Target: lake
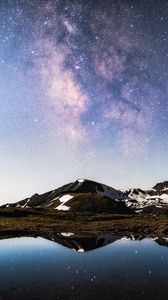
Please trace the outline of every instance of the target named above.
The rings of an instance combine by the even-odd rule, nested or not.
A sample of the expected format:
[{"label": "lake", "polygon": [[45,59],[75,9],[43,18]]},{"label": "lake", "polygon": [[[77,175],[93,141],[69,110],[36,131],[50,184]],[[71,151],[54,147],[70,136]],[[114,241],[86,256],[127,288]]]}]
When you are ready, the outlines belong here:
[{"label": "lake", "polygon": [[151,239],[142,237],[138,240],[134,240],[134,237],[121,237],[118,239],[111,234],[96,236],[85,236],[73,235],[73,233],[60,233],[43,237],[19,237],[4,239],[0,239],[0,299],[8,300],[45,299],[105,299],[168,299],[168,253],[168,238],[159,238]]}]

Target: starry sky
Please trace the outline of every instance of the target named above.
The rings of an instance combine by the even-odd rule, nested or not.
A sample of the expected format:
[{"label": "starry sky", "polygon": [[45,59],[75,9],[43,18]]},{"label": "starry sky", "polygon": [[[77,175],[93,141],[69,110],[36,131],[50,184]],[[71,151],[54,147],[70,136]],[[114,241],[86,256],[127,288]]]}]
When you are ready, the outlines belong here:
[{"label": "starry sky", "polygon": [[157,182],[168,179],[168,161],[167,156],[168,150],[168,0],[148,0],[100,0],[74,0],[70,1],[62,0],[49,1],[41,0],[0,0],[0,159],[0,203],[14,202],[37,192],[42,193],[48,191],[78,178],[87,178],[108,184],[116,188],[123,189],[133,187],[149,188]]}]

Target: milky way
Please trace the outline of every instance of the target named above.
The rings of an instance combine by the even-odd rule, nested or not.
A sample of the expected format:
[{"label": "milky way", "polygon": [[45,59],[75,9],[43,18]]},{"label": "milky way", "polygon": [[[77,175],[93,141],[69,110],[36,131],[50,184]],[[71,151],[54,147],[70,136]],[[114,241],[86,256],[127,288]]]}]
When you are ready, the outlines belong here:
[{"label": "milky way", "polygon": [[[0,67],[1,89],[0,95],[1,109],[0,115],[2,124],[0,131],[2,143],[1,148],[2,160],[13,160],[15,151],[16,162],[14,166],[18,177],[23,171],[18,162],[18,156],[24,161],[28,159],[33,171],[34,162],[32,158],[39,155],[39,165],[44,164],[44,168],[40,167],[41,172],[48,174],[49,170],[45,166],[44,160],[49,166],[54,158],[56,173],[52,174],[52,179],[59,183],[77,175],[95,177],[101,180],[105,180],[112,185],[115,177],[112,171],[106,171],[108,164],[117,172],[117,179],[114,183],[119,185],[119,177],[127,175],[128,165],[132,171],[130,176],[134,176],[134,170],[140,168],[138,161],[145,164],[149,161],[148,167],[161,174],[162,166],[158,172],[161,155],[166,154],[165,150],[168,143],[168,103],[167,99],[168,85],[167,75],[168,63],[168,44],[167,37],[168,1],[100,1],[19,1],[0,1],[0,20],[1,25],[0,36],[1,41],[0,52]],[[143,175],[137,175],[141,171],[135,171],[135,178],[143,183]],[[132,178],[127,180],[122,180],[122,184],[127,185],[132,183]],[[98,175],[99,171],[107,172],[107,176]],[[61,176],[61,180],[54,179],[57,174]],[[153,182],[152,174],[148,182]],[[58,165],[61,160],[65,165]],[[153,151],[157,156],[153,157]]]}]

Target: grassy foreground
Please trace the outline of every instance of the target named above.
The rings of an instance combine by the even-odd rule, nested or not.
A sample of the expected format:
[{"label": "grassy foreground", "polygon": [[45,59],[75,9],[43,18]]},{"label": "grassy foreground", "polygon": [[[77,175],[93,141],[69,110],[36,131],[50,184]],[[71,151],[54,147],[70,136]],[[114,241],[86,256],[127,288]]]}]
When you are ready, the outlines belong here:
[{"label": "grassy foreground", "polygon": [[54,210],[44,209],[34,209],[4,208],[0,208],[0,234],[3,235],[6,233],[11,233],[25,234],[41,232],[53,231],[58,232],[78,232],[82,231],[93,232],[103,232],[112,231],[115,233],[120,233],[127,234],[125,233],[142,234],[149,234],[168,235],[168,215],[153,216],[147,215],[106,214],[97,214],[89,212],[82,213],[68,212],[62,212]]}]

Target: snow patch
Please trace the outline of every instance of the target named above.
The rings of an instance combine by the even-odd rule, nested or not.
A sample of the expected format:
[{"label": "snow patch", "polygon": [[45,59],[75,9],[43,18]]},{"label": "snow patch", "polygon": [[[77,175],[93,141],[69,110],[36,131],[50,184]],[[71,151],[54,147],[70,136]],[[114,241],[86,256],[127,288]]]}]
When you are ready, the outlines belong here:
[{"label": "snow patch", "polygon": [[76,251],[79,253],[84,253],[86,251],[82,248],[80,248]]},{"label": "snow patch", "polygon": [[79,183],[83,183],[84,181],[84,179],[79,179],[77,180]]},{"label": "snow patch", "polygon": [[131,240],[131,238],[126,236],[123,237],[119,240],[123,241],[127,241]]},{"label": "snow patch", "polygon": [[143,212],[143,210],[137,210],[134,212],[139,213]]},{"label": "snow patch", "polygon": [[17,207],[18,208],[30,208],[26,205],[29,203],[30,199],[29,197],[28,199],[24,205],[17,204],[16,208]]},{"label": "snow patch", "polygon": [[58,198],[61,203],[60,205],[55,208],[55,209],[60,210],[66,211],[70,209],[70,207],[66,206],[65,203],[69,201],[69,200],[73,198],[73,196],[72,196],[68,194],[69,195],[63,195],[62,197]]},{"label": "snow patch", "polygon": [[52,194],[54,194],[56,190],[54,190],[53,189]]},{"label": "snow patch", "polygon": [[65,237],[69,237],[74,235],[74,233],[70,232],[64,232],[59,234],[61,234],[61,235]]},{"label": "snow patch", "polygon": [[45,207],[50,207],[54,202],[55,200],[59,199],[59,196],[55,198],[51,200],[51,202]]},{"label": "snow patch", "polygon": [[160,199],[162,199],[164,203],[168,203],[168,195],[166,194],[162,194],[160,197]]},{"label": "snow patch", "polygon": [[139,193],[134,193],[136,192],[132,189],[128,195],[128,199],[125,200],[125,203],[127,207],[130,207],[137,210],[136,211],[137,213],[141,212],[140,210],[146,207],[153,206],[160,208],[165,207],[168,203],[168,194],[164,193],[160,195],[155,195],[151,196],[146,192],[147,193],[143,193],[140,191],[136,191]]}]

